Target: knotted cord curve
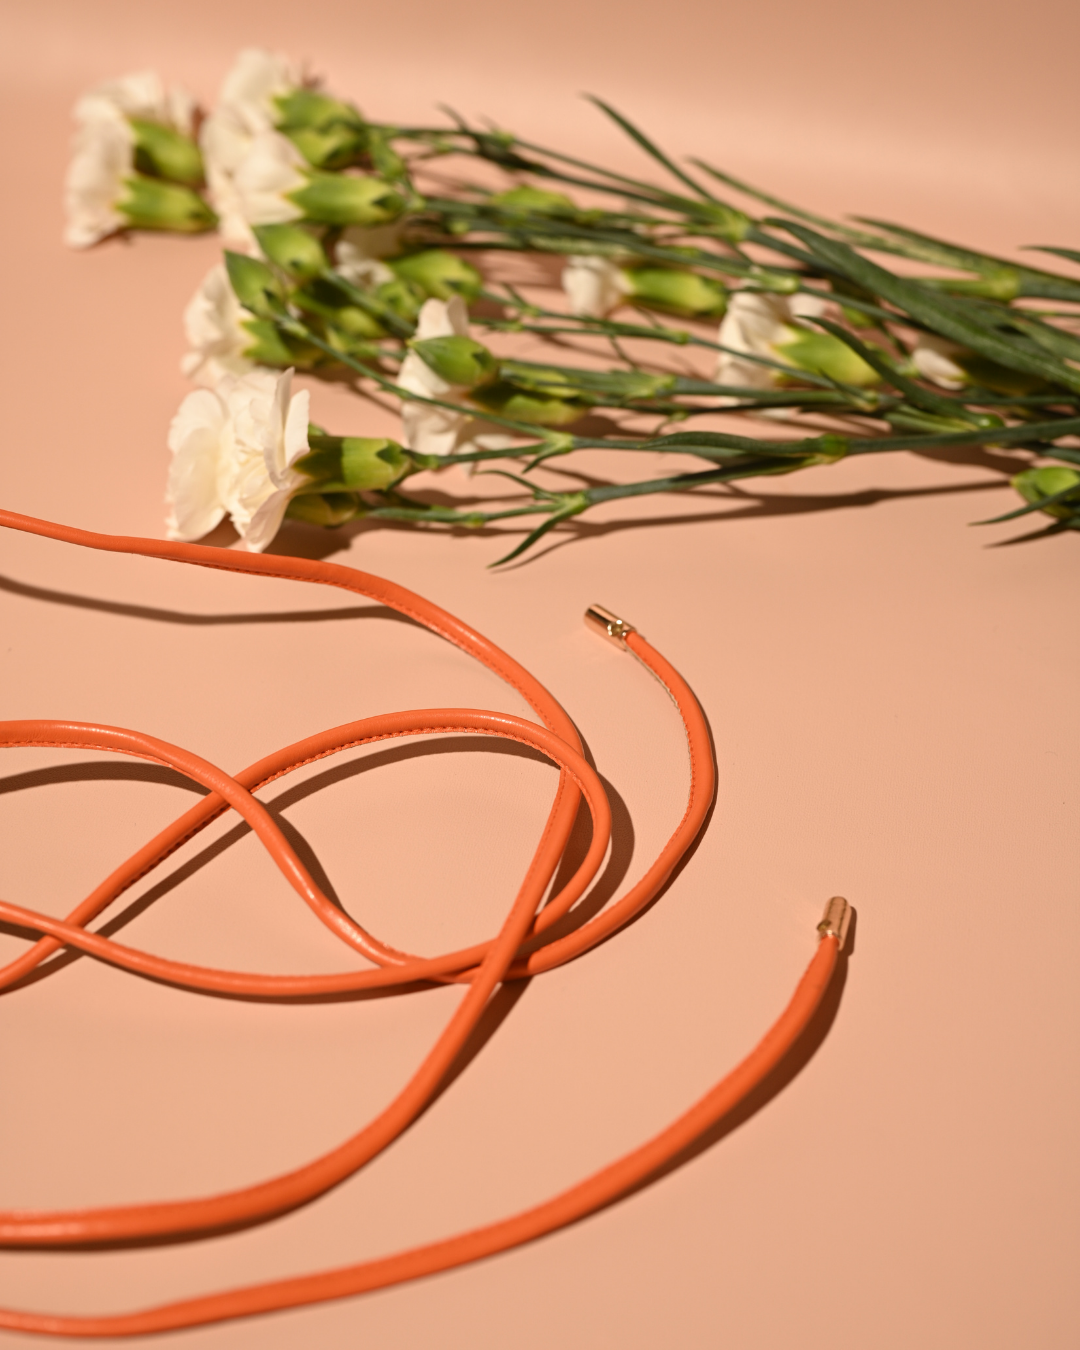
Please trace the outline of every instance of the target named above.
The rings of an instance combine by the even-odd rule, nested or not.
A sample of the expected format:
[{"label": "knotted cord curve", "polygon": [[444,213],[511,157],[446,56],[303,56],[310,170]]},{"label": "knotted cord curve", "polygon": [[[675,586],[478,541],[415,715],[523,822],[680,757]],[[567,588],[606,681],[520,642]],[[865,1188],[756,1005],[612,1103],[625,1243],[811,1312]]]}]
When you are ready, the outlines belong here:
[{"label": "knotted cord curve", "polygon": [[[193,990],[253,998],[302,998],[435,980],[466,984],[461,1003],[407,1084],[388,1106],[350,1139],[311,1163],[263,1183],[205,1198],[79,1211],[0,1213],[0,1245],[25,1249],[111,1245],[166,1238],[189,1239],[257,1223],[305,1204],[351,1175],[396,1139],[430,1102],[502,981],[537,974],[576,958],[626,924],[657,895],[700,831],[715,792],[715,764],[705,715],[679,673],[635,631],[625,638],[626,646],[667,687],[684,721],[691,767],[687,806],[681,821],[647,872],[622,898],[570,932],[522,955],[523,943],[537,940],[573,907],[601,868],[610,835],[610,811],[601,781],[583,756],[580,739],[567,713],[535,677],[475,630],[417,594],[373,575],[322,561],[238,553],[206,546],[97,534],[0,510],[0,525],[90,548],[342,588],[393,608],[463,649],[516,689],[539,716],[542,726],[504,713],[470,709],[428,709],[386,714],[321,732],[267,756],[234,776],[183,749],[134,731],[71,721],[0,722],[0,745],[92,748],[132,755],[174,768],[209,790],[206,796],[124,862],[63,920],[0,901],[0,919],[41,935],[24,954],[0,970],[0,989],[12,986],[62,947],[82,951],[117,967]],[[541,838],[513,904],[494,939],[436,957],[423,959],[386,946],[324,896],[254,791],[304,765],[351,747],[402,736],[455,732],[500,736],[534,747],[560,767],[558,787]],[[126,1314],[91,1317],[57,1316],[0,1309],[0,1328],[82,1338],[144,1335],[344,1297],[460,1265],[539,1237],[602,1207],[652,1174],[746,1097],[791,1048],[818,1007],[836,965],[840,943],[832,933],[824,935],[788,1007],[754,1050],[693,1107],[651,1141],[551,1200],[503,1221],[383,1259]],[[291,886],[331,932],[374,967],[318,976],[272,976],[210,969],[160,958],[87,931],[86,926],[134,884],[229,808],[246,820]],[[564,887],[539,909],[563,857],[582,797],[592,815],[592,838],[586,857]]]}]

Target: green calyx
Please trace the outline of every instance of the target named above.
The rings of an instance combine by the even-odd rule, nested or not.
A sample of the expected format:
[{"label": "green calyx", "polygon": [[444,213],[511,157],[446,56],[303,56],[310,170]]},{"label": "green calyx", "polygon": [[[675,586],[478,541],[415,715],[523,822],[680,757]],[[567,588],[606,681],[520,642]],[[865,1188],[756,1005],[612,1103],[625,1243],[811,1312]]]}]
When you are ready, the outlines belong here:
[{"label": "green calyx", "polygon": [[577,208],[572,200],[564,194],[530,186],[521,186],[492,196],[489,200],[489,204],[499,208],[507,214],[516,215],[536,214],[554,216],[577,215]]},{"label": "green calyx", "polygon": [[[1080,520],[1080,471],[1063,466],[1045,466],[1026,470],[1014,476],[1011,480],[1012,485],[1029,504],[1041,507],[1045,514],[1060,520]],[[1066,492],[1068,496],[1045,506],[1041,505],[1045,500]],[[1070,489],[1076,489],[1074,496]]]},{"label": "green calyx", "polygon": [[175,129],[153,121],[133,117],[128,120],[134,134],[134,149],[135,167],[141,173],[191,187],[201,186],[204,181],[204,166],[200,151],[194,140]]},{"label": "green calyx", "polygon": [[202,198],[190,187],[136,174],[124,180],[125,195],[116,203],[116,209],[123,215],[130,226],[143,229],[173,231],[183,233],[200,233],[214,228],[217,223],[216,215]]},{"label": "green calyx", "polygon": [[590,411],[588,405],[570,402],[560,398],[548,397],[525,390],[509,380],[500,379],[473,392],[472,400],[481,407],[518,422],[534,425],[560,426],[574,422]]},{"label": "green calyx", "polygon": [[266,257],[300,281],[306,281],[317,276],[330,266],[320,241],[307,229],[302,226],[293,224],[273,224],[254,227],[254,232],[261,248]]},{"label": "green calyx", "polygon": [[720,283],[691,272],[664,268],[643,267],[624,270],[624,275],[630,287],[629,298],[640,305],[685,317],[718,317],[725,312],[727,300],[726,288]]},{"label": "green calyx", "polygon": [[388,183],[377,177],[358,175],[341,175],[316,171],[311,173],[307,185],[287,195],[288,199],[300,208],[310,222],[342,227],[350,225],[374,225],[386,223],[399,217],[406,208],[406,199]]},{"label": "green calyx", "polygon": [[746,237],[753,223],[749,216],[735,208],[719,202],[704,202],[695,204],[694,217],[708,221],[712,232],[731,243],[741,243]]},{"label": "green calyx", "polygon": [[499,369],[496,359],[486,346],[466,336],[453,335],[412,341],[409,346],[438,376],[450,385],[466,389],[473,389],[493,381]]},{"label": "green calyx", "polygon": [[824,376],[839,383],[857,387],[869,386],[880,382],[880,375],[850,347],[831,333],[792,329],[792,338],[774,345],[774,349],[781,358],[789,364],[810,373]]},{"label": "green calyx", "polygon": [[456,255],[442,249],[431,249],[390,260],[389,265],[397,277],[420,287],[427,297],[447,300],[457,293],[469,301],[478,295],[483,285],[483,278],[476,268]]},{"label": "green calyx", "polygon": [[258,259],[226,250],[224,255],[226,268],[232,288],[242,306],[258,317],[267,319],[279,317],[286,312],[286,299],[284,290],[276,274],[267,264]]},{"label": "green calyx", "polygon": [[1018,269],[1008,266],[987,269],[977,278],[954,279],[950,278],[920,278],[921,284],[927,287],[945,291],[952,294],[973,296],[1008,302],[1017,298],[1022,292],[1022,278]]},{"label": "green calyx", "polygon": [[311,344],[283,335],[273,319],[253,318],[241,322],[241,326],[251,337],[250,345],[244,348],[243,355],[256,364],[280,368],[293,367],[309,369],[324,363],[324,354]]},{"label": "green calyx", "polygon": [[354,493],[313,493],[293,496],[286,509],[286,517],[326,528],[335,528],[360,515],[365,514],[365,506]]},{"label": "green calyx", "polygon": [[386,490],[414,470],[413,460],[398,443],[387,439],[330,436],[320,433],[309,433],[310,452],[298,460],[295,466],[310,479],[310,485],[301,488],[300,495],[345,493]]}]

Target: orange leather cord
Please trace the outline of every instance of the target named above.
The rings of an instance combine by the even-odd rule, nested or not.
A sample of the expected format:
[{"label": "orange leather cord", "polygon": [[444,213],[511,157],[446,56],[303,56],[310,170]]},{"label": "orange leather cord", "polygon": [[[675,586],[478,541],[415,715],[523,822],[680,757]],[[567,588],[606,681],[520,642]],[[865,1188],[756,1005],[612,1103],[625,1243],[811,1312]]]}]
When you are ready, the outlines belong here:
[{"label": "orange leather cord", "polygon": [[[123,969],[189,989],[249,998],[296,999],[436,981],[466,985],[456,1011],[403,1090],[363,1129],[317,1160],[260,1184],[203,1198],[68,1212],[0,1212],[0,1246],[18,1248],[73,1247],[190,1239],[255,1224],[305,1204],[352,1175],[398,1137],[431,1101],[501,982],[540,973],[578,957],[627,923],[656,896],[704,823],[715,789],[715,763],[706,721],[693,694],[677,672],[635,631],[624,636],[625,644],[666,686],[684,720],[691,766],[687,807],[677,827],[647,872],[620,900],[563,936],[544,942],[544,935],[585,893],[606,857],[612,821],[606,795],[566,711],[530,673],[477,632],[430,602],[382,578],[326,562],[242,553],[196,545],[95,534],[0,510],[0,525],[91,548],[339,587],[400,611],[463,649],[517,689],[540,718],[539,724],[503,713],[471,709],[422,709],[371,717],[310,736],[231,776],[190,752],[138,732],[84,723],[46,720],[0,722],[0,745],[86,748],[132,755],[171,767],[207,789],[208,794],[119,867],[62,920],[0,900],[0,920],[41,936],[22,955],[0,970],[0,990],[11,987],[61,948],[75,949]],[[433,957],[416,956],[388,947],[324,896],[255,792],[293,770],[340,751],[392,737],[462,732],[503,737],[530,745],[560,767],[556,796],[527,873],[498,933],[487,942]],[[737,1105],[783,1058],[814,1015],[836,966],[842,931],[826,931],[788,1007],[754,1050],[691,1109],[649,1142],[556,1197],[506,1220],[379,1260],[114,1316],[76,1317],[0,1310],[0,1328],[74,1337],[114,1337],[150,1334],[344,1297],[457,1266],[537,1238],[604,1206],[651,1175]],[[227,809],[243,816],[287,881],[320,922],[369,964],[331,975],[279,976],[205,968],[158,957],[88,931],[87,926],[117,898]],[[582,798],[592,817],[592,840],[583,862],[559,891],[543,903],[563,856]]]}]

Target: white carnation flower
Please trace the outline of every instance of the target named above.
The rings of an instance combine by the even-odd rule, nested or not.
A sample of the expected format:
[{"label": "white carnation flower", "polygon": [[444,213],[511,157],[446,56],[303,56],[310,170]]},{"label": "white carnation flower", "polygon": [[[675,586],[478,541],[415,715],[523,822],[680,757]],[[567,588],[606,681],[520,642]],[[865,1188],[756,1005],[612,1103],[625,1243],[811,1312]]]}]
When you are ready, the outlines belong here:
[{"label": "white carnation flower", "polygon": [[64,201],[66,218],[65,243],[74,248],[88,247],[124,226],[127,222],[116,206],[123,196],[126,181],[134,172],[134,136],[131,128],[124,118],[103,117],[80,125],[74,140],[72,157],[66,177]]},{"label": "white carnation flower", "polygon": [[302,80],[283,56],[258,49],[248,48],[240,52],[234,65],[223,81],[219,95],[218,110],[227,109],[250,134],[275,128],[277,116],[274,100],[301,86]]},{"label": "white carnation flower", "polygon": [[[469,411],[458,412],[406,399],[402,407],[404,445],[420,454],[447,454],[460,447],[463,434],[470,417]],[[467,308],[459,295],[447,301],[428,299],[419,312],[416,336],[419,340],[451,336],[469,336]],[[399,386],[422,397],[452,400],[465,392],[446,382],[415,352],[410,350],[403,361],[396,381]]]},{"label": "white carnation flower", "polygon": [[282,223],[302,218],[302,209],[286,199],[286,194],[303,188],[308,181],[301,170],[305,164],[303,157],[290,140],[277,132],[268,130],[257,135],[235,173],[233,181],[241,214],[250,225]]},{"label": "white carnation flower", "polygon": [[200,144],[206,169],[208,194],[219,219],[219,229],[228,245],[257,252],[251,225],[295,219],[302,213],[281,199],[281,194],[304,185],[299,170],[305,161],[289,140],[276,132],[276,111],[273,100],[300,86],[301,81],[283,58],[257,49],[243,50],[222,85],[217,105],[200,130]]},{"label": "white carnation flower", "polygon": [[911,354],[911,360],[919,374],[925,379],[949,390],[958,390],[967,383],[967,375],[955,359],[964,349],[946,339],[930,334],[921,334]]},{"label": "white carnation flower", "polygon": [[228,246],[236,246],[247,252],[258,252],[251,226],[288,222],[302,217],[302,210],[287,199],[287,194],[305,186],[308,181],[303,172],[306,162],[291,141],[277,131],[267,129],[250,136],[228,117],[222,116],[204,126],[201,144],[206,166],[208,194],[219,219],[219,228]]},{"label": "white carnation flower", "polygon": [[215,390],[202,389],[187,395],[171,425],[168,443],[172,454],[167,493],[169,538],[184,540],[198,539],[215,527],[228,512],[246,548],[261,552],[275,536],[292,495],[307,479],[293,467],[297,459],[308,451],[309,392],[291,393],[292,370],[279,374],[259,367],[242,377],[226,376]]},{"label": "white carnation flower", "polygon": [[800,293],[788,296],[770,293],[738,291],[732,293],[719,330],[718,343],[731,350],[719,354],[716,373],[717,383],[756,388],[767,388],[775,384],[779,371],[745,358],[740,353],[773,361],[783,360],[776,350],[778,345],[791,341],[798,335],[793,325],[800,319],[820,317],[826,310],[826,302],[820,298]]},{"label": "white carnation flower", "polygon": [[129,117],[162,123],[188,135],[192,128],[195,103],[183,90],[166,90],[158,74],[148,70],[105,83],[84,95],[75,106],[74,115],[77,125],[71,160],[65,182],[66,244],[84,249],[129,223],[116,206],[125,193],[125,182],[135,172],[134,159],[135,140]]},{"label": "white carnation flower", "polygon": [[561,278],[564,291],[568,298],[572,314],[583,317],[603,318],[615,308],[630,291],[623,270],[609,259],[595,255],[570,255]]},{"label": "white carnation flower", "polygon": [[191,135],[194,121],[195,103],[191,95],[178,86],[168,90],[158,74],[151,70],[127,75],[96,87],[80,98],[74,109],[75,121],[81,125],[102,120],[113,120],[134,117],[164,124],[186,135]]},{"label": "white carnation flower", "polygon": [[252,370],[254,363],[243,354],[252,344],[252,336],[241,324],[250,317],[237,300],[224,265],[219,263],[210,270],[184,311],[183,322],[190,349],[181,360],[181,370],[189,378],[201,385],[213,388],[227,375],[242,375]]}]

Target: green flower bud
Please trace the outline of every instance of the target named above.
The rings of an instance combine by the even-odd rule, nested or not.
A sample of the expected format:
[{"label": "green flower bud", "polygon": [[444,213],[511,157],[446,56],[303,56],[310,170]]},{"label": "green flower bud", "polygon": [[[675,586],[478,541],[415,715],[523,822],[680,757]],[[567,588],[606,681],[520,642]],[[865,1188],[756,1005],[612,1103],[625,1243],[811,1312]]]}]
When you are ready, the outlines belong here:
[{"label": "green flower bud", "polygon": [[301,226],[293,224],[273,224],[254,227],[254,232],[264,254],[273,262],[302,281],[315,277],[330,266],[327,257],[318,239],[308,230]]},{"label": "green flower bud", "polygon": [[557,398],[547,398],[527,392],[507,381],[500,380],[483,388],[473,394],[473,401],[485,408],[513,420],[529,424],[558,426],[574,422],[590,411],[587,405],[568,402]]},{"label": "green flower bud", "polygon": [[204,168],[201,154],[194,140],[173,128],[144,119],[132,117],[128,119],[134,134],[135,168],[141,172],[193,187],[200,186],[204,180]]},{"label": "green flower bud", "polygon": [[378,285],[371,294],[374,302],[393,315],[409,324],[415,324],[421,308],[426,297],[421,288],[406,280],[401,278]]},{"label": "green flower bud", "polygon": [[500,373],[504,380],[508,381],[518,388],[531,392],[537,392],[549,397],[553,396],[565,399],[576,397],[579,392],[579,386],[573,383],[564,372],[553,369],[531,366],[509,360],[501,362]]},{"label": "green flower bud", "polygon": [[1045,499],[1072,488],[1078,489],[1075,494],[1042,508],[1045,514],[1060,520],[1080,519],[1080,471],[1063,466],[1047,466],[1025,470],[1011,479],[1012,485],[1029,504],[1038,505]]},{"label": "green flower bud", "polygon": [[530,186],[522,186],[491,196],[488,204],[501,208],[509,214],[534,214],[560,216],[573,215],[577,213],[577,208],[571,199],[562,193],[550,191]]},{"label": "green flower bud", "polygon": [[375,315],[356,306],[346,305],[335,309],[327,318],[332,327],[350,339],[372,340],[385,336],[387,330]]},{"label": "green flower bud", "polygon": [[749,216],[737,209],[721,203],[707,202],[695,203],[694,218],[703,217],[711,222],[712,232],[732,243],[739,243],[744,240],[753,222]]},{"label": "green flower bud", "polygon": [[285,517],[328,528],[334,528],[364,513],[363,505],[353,493],[342,493],[314,494],[293,496],[285,511]]},{"label": "green flower bud", "polygon": [[305,127],[284,130],[283,134],[293,143],[310,165],[321,170],[339,170],[353,165],[364,152],[366,135],[342,124],[322,129]]},{"label": "green flower bud", "polygon": [[452,253],[439,249],[431,249],[392,260],[388,264],[398,277],[419,286],[426,296],[446,300],[458,293],[468,300],[474,298],[482,288],[483,280],[476,268]]},{"label": "green flower bud", "polygon": [[336,175],[331,173],[313,172],[305,186],[287,195],[289,200],[298,205],[310,221],[338,226],[383,224],[398,217],[405,208],[405,201],[390,185],[380,179],[369,176]]},{"label": "green flower bud", "polygon": [[124,181],[126,195],[116,203],[116,209],[126,217],[128,224],[136,228],[166,230],[188,233],[204,232],[217,225],[217,217],[204,200],[192,188],[135,174]]},{"label": "green flower bud", "polygon": [[470,389],[489,382],[494,378],[498,370],[496,359],[484,345],[468,337],[454,335],[412,341],[409,346],[432,370],[450,385]]},{"label": "green flower bud", "polygon": [[275,97],[272,101],[278,110],[277,129],[286,132],[296,129],[307,128],[323,130],[336,125],[348,126],[360,131],[366,130],[366,125],[360,113],[354,106],[310,88],[295,88],[286,94]]},{"label": "green flower bud", "polygon": [[797,329],[790,340],[774,344],[774,349],[781,358],[791,365],[811,373],[822,375],[841,383],[858,387],[868,386],[880,382],[880,375],[853,350],[833,334]]},{"label": "green flower bud", "polygon": [[225,250],[225,262],[231,286],[241,305],[256,316],[267,318],[279,316],[285,312],[285,293],[276,275],[266,263],[252,257]]},{"label": "green flower bud", "polygon": [[922,285],[954,294],[971,295],[1008,302],[1018,297],[1021,289],[1021,274],[1015,267],[1004,265],[989,269],[977,278],[958,279],[948,278],[921,278]]},{"label": "green flower bud", "polygon": [[630,288],[629,293],[630,298],[647,307],[687,317],[712,317],[722,315],[726,307],[727,293],[722,284],[694,273],[672,269],[648,267],[629,269],[624,273]]},{"label": "green flower bud", "polygon": [[301,492],[322,493],[377,491],[388,489],[412,470],[412,460],[399,444],[387,439],[330,436],[309,431],[310,452],[296,461],[296,467],[312,480],[311,487]]}]

